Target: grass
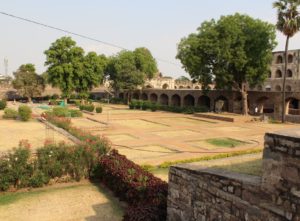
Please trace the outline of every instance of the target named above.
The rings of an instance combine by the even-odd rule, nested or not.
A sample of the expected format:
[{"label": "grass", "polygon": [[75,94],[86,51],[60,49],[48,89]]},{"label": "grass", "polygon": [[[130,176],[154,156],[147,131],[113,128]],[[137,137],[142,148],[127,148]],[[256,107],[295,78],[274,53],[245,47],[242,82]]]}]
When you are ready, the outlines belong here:
[{"label": "grass", "polygon": [[55,188],[47,188],[41,189],[25,192],[15,192],[9,193],[11,192],[0,194],[0,206],[11,204],[17,201],[28,197],[32,197],[43,194],[48,193],[59,191],[72,189],[77,188],[84,187],[87,185],[74,185],[70,186]]},{"label": "grass", "polygon": [[213,168],[217,168],[229,171],[231,171],[244,174],[259,176],[262,176],[262,159],[258,159],[260,160],[255,160],[243,163],[231,164],[230,165],[218,166],[213,167]]},{"label": "grass", "polygon": [[215,138],[211,139],[207,139],[206,142],[212,145],[219,147],[228,147],[233,148],[241,145],[247,143],[242,141],[241,141],[230,138]]}]

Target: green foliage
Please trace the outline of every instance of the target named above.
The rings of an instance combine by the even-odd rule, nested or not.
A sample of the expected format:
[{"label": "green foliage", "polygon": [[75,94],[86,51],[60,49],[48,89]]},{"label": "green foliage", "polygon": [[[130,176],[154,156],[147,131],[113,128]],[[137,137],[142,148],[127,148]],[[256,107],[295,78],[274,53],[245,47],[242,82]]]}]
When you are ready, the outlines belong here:
[{"label": "green foliage", "polygon": [[31,119],[31,116],[32,112],[31,108],[25,105],[21,105],[20,107],[19,105],[18,112],[19,116],[22,121],[27,121]]},{"label": "green foliage", "polygon": [[5,107],[4,112],[3,118],[6,119],[17,119],[18,117],[18,111],[15,110],[11,108],[6,108]]},{"label": "green foliage", "polygon": [[53,112],[54,116],[61,117],[70,117],[69,110],[67,108],[63,107],[55,107],[52,109],[52,114]]},{"label": "green foliage", "polygon": [[77,46],[75,41],[74,41],[69,37],[63,37],[58,39],[51,45],[49,49],[45,51],[46,59],[45,65],[49,66],[47,71],[48,75],[48,82],[55,87],[59,87],[62,92],[64,97],[69,98],[74,91],[75,91],[79,94],[81,98],[88,98],[88,92],[94,87],[100,84],[103,79],[104,71],[106,67],[107,61],[106,57],[103,55],[98,56],[96,53],[92,52],[88,53],[85,57],[83,48]]},{"label": "green foliage", "polygon": [[92,104],[87,104],[89,105],[80,105],[79,108],[80,110],[84,110],[89,112],[93,112],[95,108],[96,107]]},{"label": "green foliage", "polygon": [[101,106],[97,106],[96,109],[96,113],[102,113],[102,107]]},{"label": "green foliage", "polygon": [[45,82],[43,77],[37,74],[36,74],[34,65],[32,64],[24,64],[26,65],[21,65],[18,70],[14,72],[14,76],[15,78],[12,83],[14,88],[18,91],[18,94],[24,97],[27,97],[30,102],[32,97],[41,95],[45,88]]},{"label": "green foliage", "polygon": [[[244,100],[246,100],[246,84],[253,86],[264,82],[268,74],[270,64],[272,60],[272,51],[276,45],[276,35],[274,26],[258,19],[254,19],[246,15],[237,14],[227,16],[223,16],[217,21],[213,20],[204,22],[198,29],[197,33],[190,34],[187,38],[183,38],[178,46],[177,58],[182,62],[184,68],[190,75],[193,80],[202,84],[203,89],[209,89],[209,84],[215,83],[216,89],[225,89],[229,90],[234,89],[240,91]],[[243,112],[247,114],[247,102],[243,102]]]},{"label": "green foliage", "polygon": [[6,108],[7,104],[6,100],[0,100],[0,110],[2,110]]},{"label": "green foliage", "polygon": [[149,50],[145,48],[138,48],[134,51],[122,51],[116,56],[110,58],[107,67],[106,72],[109,76],[110,80],[112,80],[112,87],[116,90],[124,89],[133,90],[140,86],[144,84],[146,79],[151,79],[157,71],[157,65],[155,60],[152,56]]},{"label": "green foliage", "polygon": [[34,188],[41,187],[46,184],[50,181],[49,177],[47,176],[42,172],[38,170],[37,171],[36,170],[30,178],[29,181],[29,186],[34,187]]},{"label": "green foliage", "polygon": [[74,117],[82,117],[83,115],[81,111],[77,110],[70,109],[69,111],[68,109],[70,116],[71,117],[73,118]]},{"label": "green foliage", "polygon": [[231,147],[231,148],[233,147],[240,146],[240,145],[245,143],[245,142],[229,138],[211,138],[213,139],[209,139],[205,141],[215,146],[224,147]]}]

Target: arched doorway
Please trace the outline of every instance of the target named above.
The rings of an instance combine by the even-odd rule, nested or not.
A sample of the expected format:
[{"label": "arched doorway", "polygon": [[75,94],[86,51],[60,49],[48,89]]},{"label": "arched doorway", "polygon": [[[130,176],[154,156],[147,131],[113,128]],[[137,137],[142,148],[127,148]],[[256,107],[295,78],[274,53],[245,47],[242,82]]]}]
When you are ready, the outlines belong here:
[{"label": "arched doorway", "polygon": [[169,85],[165,83],[166,84],[163,84],[162,88],[164,89],[168,89],[169,87]]},{"label": "arched doorway", "polygon": [[287,98],[286,105],[286,114],[295,115],[300,115],[300,103],[299,99],[293,98],[289,98],[288,100]]},{"label": "arched doorway", "polygon": [[263,114],[263,113],[267,114],[270,113],[274,113],[274,105],[272,101],[267,97],[262,97],[258,99],[257,98],[256,105],[257,109],[258,107],[258,113]]},{"label": "arched doorway", "polygon": [[145,93],[144,92],[141,96],[141,99],[145,101],[148,100],[148,95]]},{"label": "arched doorway", "polygon": [[184,98],[184,104],[183,102],[184,106],[195,106],[195,98],[191,95],[186,95]]},{"label": "arched doorway", "polygon": [[139,100],[139,94],[137,93],[133,93],[132,98],[132,99]]},{"label": "arched doorway", "polygon": [[278,54],[276,62],[278,64],[282,64],[283,62],[283,58],[280,54],[279,56]]},{"label": "arched doorway", "polygon": [[152,93],[150,96],[150,101],[156,103],[158,100],[158,96],[156,94]]},{"label": "arched doorway", "polygon": [[216,110],[216,103],[220,101],[223,101],[223,105],[221,111],[223,112],[227,112],[229,111],[229,107],[228,100],[227,98],[223,96],[219,96],[216,100],[215,98],[214,106],[215,104],[215,112]]},{"label": "arched doorway", "polygon": [[275,78],[282,78],[282,74],[281,70],[277,70],[275,74]]},{"label": "arched doorway", "polygon": [[162,94],[160,97],[160,104],[162,105],[166,105],[167,107],[169,103],[169,99],[167,95],[166,94]]},{"label": "arched doorway", "polygon": [[174,106],[180,106],[181,104],[181,100],[179,95],[176,94],[172,96],[171,99],[171,105]]},{"label": "arched doorway", "polygon": [[198,100],[198,106],[206,107],[206,108],[210,109],[210,98],[207,96],[203,95],[199,97]]}]

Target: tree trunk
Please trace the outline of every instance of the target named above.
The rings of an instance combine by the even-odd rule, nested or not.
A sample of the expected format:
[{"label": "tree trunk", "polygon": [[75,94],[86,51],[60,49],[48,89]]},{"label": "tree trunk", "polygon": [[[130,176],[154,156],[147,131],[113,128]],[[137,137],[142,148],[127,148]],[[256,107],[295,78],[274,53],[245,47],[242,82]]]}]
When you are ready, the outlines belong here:
[{"label": "tree trunk", "polygon": [[127,104],[129,104],[131,100],[131,91],[129,89],[127,99]]},{"label": "tree trunk", "polygon": [[68,102],[68,100],[67,102],[68,98],[64,98],[64,102],[66,106]]},{"label": "tree trunk", "polygon": [[286,78],[287,70],[288,56],[288,52],[287,54],[288,50],[289,40],[290,37],[288,35],[286,39],[285,54],[284,69],[283,78],[282,95],[282,123],[285,123],[286,106],[285,102],[286,98],[285,92]]},{"label": "tree trunk", "polygon": [[30,103],[32,103],[32,98],[30,97],[28,97],[28,103],[32,104]]},{"label": "tree trunk", "polygon": [[248,101],[247,99],[248,95],[247,93],[245,84],[242,84],[241,94],[242,98],[242,111],[243,115],[247,116],[248,114]]}]

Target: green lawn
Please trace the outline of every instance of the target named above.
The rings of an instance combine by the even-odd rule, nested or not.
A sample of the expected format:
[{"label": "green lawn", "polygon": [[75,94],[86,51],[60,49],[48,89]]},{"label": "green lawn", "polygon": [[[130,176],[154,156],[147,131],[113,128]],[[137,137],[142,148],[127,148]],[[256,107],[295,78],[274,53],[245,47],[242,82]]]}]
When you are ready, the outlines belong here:
[{"label": "green lawn", "polygon": [[215,138],[211,139],[207,139],[206,142],[212,145],[219,147],[229,147],[233,148],[241,145],[247,143],[242,141],[241,141],[230,138]]},{"label": "green lawn", "polygon": [[262,176],[262,159],[258,159],[260,160],[247,161],[249,162],[233,164],[221,166],[216,166],[213,168],[218,168],[239,173],[245,174],[258,176]]}]

